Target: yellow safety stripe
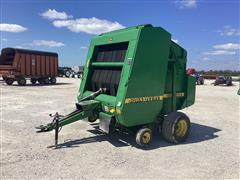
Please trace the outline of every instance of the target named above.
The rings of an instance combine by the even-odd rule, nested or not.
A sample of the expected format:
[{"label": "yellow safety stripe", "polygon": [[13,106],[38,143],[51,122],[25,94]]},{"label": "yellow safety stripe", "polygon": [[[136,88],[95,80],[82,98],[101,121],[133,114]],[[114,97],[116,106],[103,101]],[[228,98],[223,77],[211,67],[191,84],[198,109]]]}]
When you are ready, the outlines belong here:
[{"label": "yellow safety stripe", "polygon": [[[145,102],[158,101],[162,101],[164,99],[173,97],[172,96],[172,95],[170,92],[169,94],[165,94],[161,96],[152,96],[142,97],[130,98],[126,98],[125,100],[125,104],[134,103]],[[184,97],[184,93],[182,92],[178,92],[180,93],[176,93],[176,97]]]}]

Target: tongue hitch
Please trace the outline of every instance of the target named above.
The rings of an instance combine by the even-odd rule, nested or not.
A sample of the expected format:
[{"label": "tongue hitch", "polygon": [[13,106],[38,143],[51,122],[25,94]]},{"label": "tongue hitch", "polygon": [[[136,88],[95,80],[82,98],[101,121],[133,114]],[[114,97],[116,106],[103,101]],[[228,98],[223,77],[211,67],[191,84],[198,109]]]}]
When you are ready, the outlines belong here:
[{"label": "tongue hitch", "polygon": [[82,120],[88,117],[94,117],[98,116],[101,110],[100,102],[93,99],[95,98],[95,97],[104,92],[105,92],[105,89],[102,89],[101,87],[101,89],[82,99],[76,104],[77,109],[71,113],[65,116],[61,115],[57,112],[53,115],[50,114],[51,118],[52,116],[53,118],[52,122],[46,125],[41,125],[37,127],[36,126],[37,132],[47,132],[52,130],[55,129],[55,146],[57,149],[58,139],[58,134],[62,127],[66,125],[70,124],[77,121]]}]

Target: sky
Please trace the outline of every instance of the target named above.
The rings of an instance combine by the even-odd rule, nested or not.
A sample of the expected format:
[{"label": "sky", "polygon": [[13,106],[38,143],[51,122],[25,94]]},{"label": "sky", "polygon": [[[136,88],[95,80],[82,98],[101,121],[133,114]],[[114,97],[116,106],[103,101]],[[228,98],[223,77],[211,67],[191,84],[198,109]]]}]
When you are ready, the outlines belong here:
[{"label": "sky", "polygon": [[85,63],[89,45],[92,37],[96,36],[101,33],[141,24],[149,24],[162,27],[170,32],[174,41],[187,50],[188,54],[188,67],[193,67],[198,70],[239,70],[240,52],[240,0],[135,0],[123,0],[119,1],[115,0],[81,0],[53,0],[49,1],[45,0],[1,0],[0,7],[1,11],[0,18],[1,48],[10,47],[23,48],[48,51],[57,52],[59,55],[60,66],[67,66],[82,65]]}]

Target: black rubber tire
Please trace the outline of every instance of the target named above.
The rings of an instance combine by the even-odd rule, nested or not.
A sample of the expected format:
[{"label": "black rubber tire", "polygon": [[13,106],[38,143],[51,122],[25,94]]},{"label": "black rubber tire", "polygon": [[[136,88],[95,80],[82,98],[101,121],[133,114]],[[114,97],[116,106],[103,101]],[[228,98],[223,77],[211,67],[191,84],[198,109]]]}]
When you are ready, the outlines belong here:
[{"label": "black rubber tire", "polygon": [[6,78],[5,81],[7,85],[12,85],[14,81],[14,79],[10,78]]},{"label": "black rubber tire", "polygon": [[67,72],[66,70],[64,74],[66,75],[64,76],[69,78],[71,74],[70,71],[67,70]]},{"label": "black rubber tire", "polygon": [[35,78],[31,78],[30,80],[33,85],[35,85],[37,81],[37,79]]},{"label": "black rubber tire", "polygon": [[[150,145],[148,144],[150,144],[152,140],[152,135],[153,137],[152,132],[152,130],[148,128],[141,128],[136,134],[136,143],[141,147],[146,147]],[[149,134],[150,137],[149,138],[151,139],[147,140],[147,142],[144,142],[144,138],[146,133]]]},{"label": "black rubber tire", "polygon": [[95,122],[98,118],[97,116],[92,116],[88,117],[88,122],[92,122],[91,123]]},{"label": "black rubber tire", "polygon": [[44,78],[43,81],[45,85],[51,84],[50,83],[50,82],[49,78]]},{"label": "black rubber tire", "polygon": [[[188,117],[188,116],[181,112],[171,112],[173,113],[169,113],[164,119],[162,126],[162,134],[165,140],[172,143],[179,143],[184,142],[187,138],[190,132],[190,121]],[[177,124],[180,120],[184,120],[186,122],[187,128],[186,132],[185,133],[183,136],[177,136],[176,132]]]},{"label": "black rubber tire", "polygon": [[50,80],[51,85],[52,84],[56,84],[57,81],[55,77],[51,77]]},{"label": "black rubber tire", "polygon": [[26,79],[23,77],[19,78],[18,81],[17,79],[18,85],[23,86],[27,85],[26,84]]},{"label": "black rubber tire", "polygon": [[40,78],[37,80],[40,85],[44,85],[44,79],[42,78]]}]

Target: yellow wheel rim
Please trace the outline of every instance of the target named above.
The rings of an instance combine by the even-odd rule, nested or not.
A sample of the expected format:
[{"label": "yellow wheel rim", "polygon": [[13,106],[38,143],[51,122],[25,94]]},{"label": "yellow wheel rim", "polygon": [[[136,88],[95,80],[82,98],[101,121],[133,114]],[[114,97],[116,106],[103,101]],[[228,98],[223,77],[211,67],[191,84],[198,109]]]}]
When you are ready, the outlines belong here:
[{"label": "yellow wheel rim", "polygon": [[181,120],[177,122],[175,132],[176,136],[181,137],[183,137],[186,133],[188,128],[187,123],[184,119],[181,119]]},{"label": "yellow wheel rim", "polygon": [[142,137],[142,142],[145,144],[149,143],[151,138],[151,134],[149,132],[145,132]]}]

